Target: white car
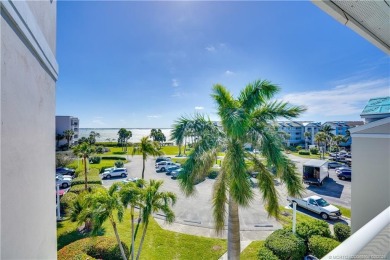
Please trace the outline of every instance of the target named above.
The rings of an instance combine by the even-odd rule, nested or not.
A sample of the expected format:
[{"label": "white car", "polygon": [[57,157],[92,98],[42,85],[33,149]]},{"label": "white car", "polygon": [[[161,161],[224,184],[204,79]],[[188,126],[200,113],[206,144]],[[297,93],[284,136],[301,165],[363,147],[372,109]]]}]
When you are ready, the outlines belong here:
[{"label": "white car", "polygon": [[126,177],[128,173],[126,168],[107,168],[102,174],[102,178],[110,179],[112,177]]},{"label": "white car", "polygon": [[171,162],[172,161],[163,161],[156,163],[155,167],[156,169],[156,171],[165,172],[169,167],[176,166],[180,166],[180,164]]},{"label": "white car", "polygon": [[56,185],[58,184],[59,186],[63,188],[67,188],[71,186],[72,177],[68,178],[61,175],[56,175]]}]

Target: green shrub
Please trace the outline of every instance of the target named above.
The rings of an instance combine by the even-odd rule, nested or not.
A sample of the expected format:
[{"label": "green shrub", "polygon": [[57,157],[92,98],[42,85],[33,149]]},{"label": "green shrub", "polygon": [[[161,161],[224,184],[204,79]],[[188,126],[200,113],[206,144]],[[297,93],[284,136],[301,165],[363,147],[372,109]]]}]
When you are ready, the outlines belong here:
[{"label": "green shrub", "polygon": [[297,151],[302,150],[302,146],[298,145],[297,147],[296,145],[296,150],[299,150]]},{"label": "green shrub", "polygon": [[90,157],[89,159],[89,163],[94,164],[99,164],[101,161],[101,157],[97,156],[93,156],[95,157]]},{"label": "green shrub", "polygon": [[316,148],[310,148],[310,153],[314,155],[315,155],[319,154],[319,150]]},{"label": "green shrub", "polygon": [[218,177],[219,172],[215,170],[213,170],[209,172],[208,177],[210,179],[216,179],[217,175]]},{"label": "green shrub", "polygon": [[114,163],[115,167],[120,168],[124,167],[124,162],[120,160],[119,160]]},{"label": "green shrub", "polygon": [[125,162],[126,158],[125,157],[117,156],[102,156],[101,159],[104,160],[124,160]]},{"label": "green shrub", "polygon": [[[313,219],[313,220],[308,221],[298,222],[296,226],[296,234],[306,241],[307,242],[311,236],[316,235],[322,236],[323,237],[327,237],[331,238],[331,231],[330,231],[328,223],[322,220]],[[284,229],[291,231],[293,226],[289,225]]]},{"label": "green shrub", "polygon": [[258,254],[258,259],[261,260],[279,260],[279,258],[269,249],[263,246],[263,247],[260,248]]},{"label": "green shrub", "polygon": [[[69,188],[69,192],[72,192],[78,194],[83,191],[84,191],[85,187],[85,185],[83,184],[80,184],[76,185],[72,185],[70,189]],[[100,184],[88,184],[88,190],[94,190],[99,188],[103,188],[104,187]]]},{"label": "green shrub", "polygon": [[[92,237],[88,238],[85,238],[74,242],[64,247],[57,252],[57,256],[59,260],[88,259],[122,259],[119,247],[115,238],[107,237]],[[125,243],[121,242],[124,250],[127,257],[129,257],[129,249]]]},{"label": "green shrub", "polygon": [[340,223],[336,223],[334,226],[334,231],[336,239],[340,242],[342,242],[348,238],[351,234],[351,230],[350,226],[349,226],[345,224]]},{"label": "green shrub", "polygon": [[116,142],[96,142],[95,145],[97,146],[101,146],[99,145],[106,147],[118,147],[118,143]]},{"label": "green shrub", "polygon": [[[102,184],[100,176],[92,175],[88,175],[87,178],[87,183],[92,184]],[[72,185],[77,185],[86,183],[85,182],[85,178],[83,174],[78,177],[72,180]]]},{"label": "green shrub", "polygon": [[113,152],[112,154],[117,155],[123,155],[127,153],[123,151],[115,151],[117,152]]},{"label": "green shrub", "polygon": [[100,145],[96,147],[96,153],[101,154],[103,154],[105,150],[105,148],[101,145]]},{"label": "green shrub", "polygon": [[76,200],[77,196],[76,194],[71,192],[67,192],[61,197],[60,202],[60,207],[62,212],[67,211],[67,210],[75,200]]},{"label": "green shrub", "polygon": [[289,150],[293,152],[297,151],[296,147],[292,146],[289,146],[288,149]]},{"label": "green shrub", "polygon": [[299,155],[310,155],[310,151],[304,150],[299,150],[298,154],[299,152]]},{"label": "green shrub", "polygon": [[339,151],[339,147],[335,146],[331,146],[333,147],[330,147],[329,151],[332,152],[338,152]]},{"label": "green shrub", "polygon": [[331,238],[323,237],[315,235],[310,238],[308,244],[309,249],[312,254],[318,258],[322,258],[323,257],[335,248],[341,243]]},{"label": "green shrub", "polygon": [[283,260],[296,259],[302,259],[306,251],[306,247],[303,239],[295,235],[291,231],[284,229],[279,229],[272,233],[265,241],[265,246],[269,249],[278,257]]}]

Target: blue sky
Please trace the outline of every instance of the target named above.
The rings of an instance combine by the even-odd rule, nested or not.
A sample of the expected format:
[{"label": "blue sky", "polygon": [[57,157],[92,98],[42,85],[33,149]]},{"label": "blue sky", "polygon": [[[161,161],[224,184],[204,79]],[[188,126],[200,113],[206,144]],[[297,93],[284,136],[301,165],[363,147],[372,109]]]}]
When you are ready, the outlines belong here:
[{"label": "blue sky", "polygon": [[370,97],[389,96],[390,75],[389,77],[390,61],[387,55],[351,30],[338,22],[310,2],[265,1],[251,2],[115,2],[59,1],[57,8],[57,57],[60,68],[56,91],[57,115],[69,115],[79,117],[81,127],[125,127],[130,128],[153,127],[168,128],[178,117],[196,112],[208,114],[212,120],[217,120],[214,103],[210,96],[213,84],[219,83],[227,87],[235,96],[248,83],[258,79],[266,79],[282,87],[276,98],[298,105],[306,105],[309,110],[298,119],[315,121],[360,120],[360,113]]}]

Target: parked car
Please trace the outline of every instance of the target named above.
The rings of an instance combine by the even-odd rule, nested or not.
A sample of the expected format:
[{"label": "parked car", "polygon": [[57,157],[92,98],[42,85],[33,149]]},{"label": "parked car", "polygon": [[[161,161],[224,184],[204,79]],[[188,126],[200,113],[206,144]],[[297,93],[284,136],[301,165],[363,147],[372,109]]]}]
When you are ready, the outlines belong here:
[{"label": "parked car", "polygon": [[345,168],[341,169],[337,169],[336,171],[337,175],[338,178],[342,180],[351,179],[351,169]]},{"label": "parked car", "polygon": [[176,165],[168,167],[166,171],[166,175],[171,175],[172,171],[180,169],[181,166]]},{"label": "parked car", "polygon": [[289,197],[287,199],[288,201],[293,203],[296,202],[298,207],[299,206],[305,208],[318,214],[324,219],[326,219],[330,218],[335,219],[340,218],[341,214],[340,210],[336,207],[330,204],[325,200],[321,197],[314,195],[316,196],[310,196],[302,199]]},{"label": "parked car", "polygon": [[177,179],[182,172],[183,172],[183,168],[179,168],[179,169],[172,171],[171,174],[172,178],[171,176],[172,179]]},{"label": "parked car", "polygon": [[122,180],[123,183],[134,182],[138,182],[136,181],[140,180],[140,178],[135,177],[133,178],[128,178],[124,180]]},{"label": "parked car", "polygon": [[71,180],[73,179],[69,178],[66,178],[61,175],[56,175],[56,185],[59,184],[59,186],[63,188],[67,188],[71,186]]},{"label": "parked car", "polygon": [[331,161],[333,162],[328,162],[328,169],[333,169],[341,167],[343,167],[348,166],[344,164],[339,162],[335,162]]},{"label": "parked car", "polygon": [[74,176],[62,174],[56,173],[56,176],[60,176],[66,178],[68,178],[72,180],[74,177]]},{"label": "parked car", "polygon": [[102,178],[110,179],[112,177],[126,177],[128,173],[126,168],[116,168],[112,169],[112,168],[109,170],[106,169],[102,174]]},{"label": "parked car", "polygon": [[58,173],[64,175],[69,175],[74,176],[75,174],[75,170],[70,168],[64,167],[59,167],[57,168],[56,169],[56,173]]},{"label": "parked car", "polygon": [[156,171],[165,172],[169,167],[176,166],[180,166],[180,164],[174,163],[170,161],[161,161],[157,163],[156,163],[155,167]]},{"label": "parked car", "polygon": [[171,158],[170,157],[166,157],[160,156],[162,157],[158,157],[156,160],[156,163],[163,161],[171,161]]}]

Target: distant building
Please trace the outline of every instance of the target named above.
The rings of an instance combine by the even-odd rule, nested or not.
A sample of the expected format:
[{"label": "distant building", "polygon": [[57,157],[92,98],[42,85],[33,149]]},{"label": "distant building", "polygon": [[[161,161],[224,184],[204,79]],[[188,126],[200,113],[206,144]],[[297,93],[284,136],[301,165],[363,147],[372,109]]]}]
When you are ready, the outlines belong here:
[{"label": "distant building", "polygon": [[282,137],[285,141],[287,146],[294,145],[304,144],[305,142],[304,133],[304,129],[305,129],[304,125],[299,122],[295,121],[279,121],[277,122],[278,132],[282,133],[283,132],[287,134],[288,134],[289,138],[287,139],[283,138],[283,135]]},{"label": "distant building", "polygon": [[[326,125],[328,125],[332,127],[332,129],[335,129],[332,132],[333,135],[338,135],[347,136],[348,131],[350,131],[350,129],[359,126],[364,125],[364,122],[362,121],[327,121],[329,122],[325,122],[322,126],[322,128]],[[342,142],[338,145],[342,147],[347,147],[351,146],[352,142],[352,138],[349,138],[346,142]]]},{"label": "distant building", "polygon": [[[315,136],[321,128],[321,122],[303,122],[302,124],[304,127],[304,132],[308,132],[310,133],[310,137],[307,138],[309,146],[310,145],[314,145],[315,143]],[[305,142],[306,142],[306,138],[303,136]]]},{"label": "distant building", "polygon": [[[67,116],[56,116],[56,135],[59,134],[63,135],[65,130],[73,130],[74,134],[70,142],[71,145],[77,143],[77,142],[79,138],[79,120],[77,117]],[[60,146],[67,143],[66,139],[65,138],[61,140],[60,140],[58,144]]]}]

